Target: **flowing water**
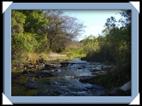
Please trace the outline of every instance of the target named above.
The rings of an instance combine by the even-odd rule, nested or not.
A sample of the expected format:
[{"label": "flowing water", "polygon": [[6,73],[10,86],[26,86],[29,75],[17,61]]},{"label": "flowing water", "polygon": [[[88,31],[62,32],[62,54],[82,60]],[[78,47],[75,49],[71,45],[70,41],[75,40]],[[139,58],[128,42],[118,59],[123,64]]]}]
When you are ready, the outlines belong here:
[{"label": "flowing water", "polygon": [[[69,61],[67,65],[63,67],[59,67],[55,69],[51,70],[52,74],[53,75],[46,78],[44,78],[39,81],[40,87],[37,95],[44,96],[52,96],[56,95],[61,96],[90,96],[105,95],[105,88],[104,88],[101,86],[95,84],[85,83],[80,82],[80,79],[85,79],[90,78],[96,75],[97,75],[97,73],[102,71],[102,66],[106,66],[105,65],[97,63],[90,63],[86,61],[83,61],[79,59],[75,59],[71,61]],[[41,70],[45,72],[45,73],[49,71],[49,70]],[[96,70],[98,71],[93,71]]]}]

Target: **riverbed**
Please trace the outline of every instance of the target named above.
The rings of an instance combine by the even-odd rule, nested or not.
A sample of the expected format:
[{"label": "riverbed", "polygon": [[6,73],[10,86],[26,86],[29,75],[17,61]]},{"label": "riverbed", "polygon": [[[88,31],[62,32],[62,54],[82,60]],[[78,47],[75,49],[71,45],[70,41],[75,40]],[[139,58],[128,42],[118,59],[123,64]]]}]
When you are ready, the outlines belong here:
[{"label": "riverbed", "polygon": [[[102,86],[96,84],[84,83],[79,80],[87,79],[97,76],[97,75],[106,73],[106,71],[105,69],[111,67],[109,66],[104,64],[84,61],[80,59],[72,59],[74,60],[64,62],[62,63],[53,63],[51,64],[55,66],[51,68],[49,68],[49,66],[39,71],[37,72],[39,73],[25,73],[21,75],[26,77],[24,82],[26,83],[18,84],[18,78],[16,79],[12,79],[16,81],[13,85],[13,91],[20,87],[24,89],[17,94],[17,92],[12,94],[15,95],[20,95],[42,96],[97,96],[106,95],[106,89]],[[30,92],[34,92],[32,93],[28,93]],[[29,92],[25,92],[28,91],[30,91]],[[17,85],[16,83],[17,81]]]}]

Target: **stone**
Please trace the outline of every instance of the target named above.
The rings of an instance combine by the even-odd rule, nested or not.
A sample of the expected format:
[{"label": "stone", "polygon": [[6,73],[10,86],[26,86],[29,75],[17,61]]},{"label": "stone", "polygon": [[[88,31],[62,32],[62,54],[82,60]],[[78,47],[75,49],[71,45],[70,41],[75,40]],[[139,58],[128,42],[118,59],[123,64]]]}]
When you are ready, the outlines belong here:
[{"label": "stone", "polygon": [[61,67],[65,67],[68,66],[69,62],[61,62],[60,65],[61,63]]},{"label": "stone", "polygon": [[45,64],[44,69],[50,70],[51,69],[57,68],[56,64]]},{"label": "stone", "polygon": [[61,69],[57,69],[57,72],[61,72]]},{"label": "stone", "polygon": [[25,84],[26,88],[30,89],[34,89],[38,88],[38,86],[36,82],[31,80],[29,80],[26,84],[26,86]]},{"label": "stone", "polygon": [[45,77],[52,76],[52,72],[48,70],[43,70],[41,71],[37,73],[36,72],[36,77],[40,78]]},{"label": "stone", "polygon": [[131,88],[131,82],[130,81],[126,83],[120,87],[121,90],[126,91],[130,90]]},{"label": "stone", "polygon": [[91,71],[91,72],[102,71],[99,69],[94,69],[92,70]]}]

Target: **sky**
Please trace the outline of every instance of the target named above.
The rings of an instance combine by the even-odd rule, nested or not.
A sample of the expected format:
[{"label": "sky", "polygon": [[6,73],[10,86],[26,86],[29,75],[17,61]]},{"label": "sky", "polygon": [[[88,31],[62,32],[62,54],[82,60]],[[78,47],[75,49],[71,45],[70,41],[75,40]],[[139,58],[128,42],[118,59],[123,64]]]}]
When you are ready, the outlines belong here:
[{"label": "sky", "polygon": [[64,10],[64,15],[65,15],[77,18],[78,20],[78,22],[83,23],[84,27],[85,25],[84,32],[80,35],[82,36],[78,36],[78,38],[76,39],[81,40],[85,38],[90,35],[97,36],[100,34],[101,34],[101,33],[104,28],[105,23],[107,19],[108,18],[112,16],[113,16],[117,19],[115,20],[119,20],[121,18],[120,11],[121,10]]}]

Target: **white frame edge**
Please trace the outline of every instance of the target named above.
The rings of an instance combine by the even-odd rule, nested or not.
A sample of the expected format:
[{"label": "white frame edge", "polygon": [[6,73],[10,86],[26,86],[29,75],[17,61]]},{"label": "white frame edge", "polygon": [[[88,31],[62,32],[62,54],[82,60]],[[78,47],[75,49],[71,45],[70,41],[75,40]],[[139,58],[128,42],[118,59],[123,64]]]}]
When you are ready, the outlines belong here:
[{"label": "white frame edge", "polygon": [[136,97],[130,102],[130,105],[140,105],[140,93],[138,93]]},{"label": "white frame edge", "polygon": [[5,105],[13,105],[13,104],[9,99],[3,92],[2,95],[2,104]]},{"label": "white frame edge", "polygon": [[7,9],[13,2],[11,1],[3,1],[2,4],[2,12],[4,13]]},{"label": "white frame edge", "polygon": [[130,3],[140,14],[140,1],[130,1]]}]

